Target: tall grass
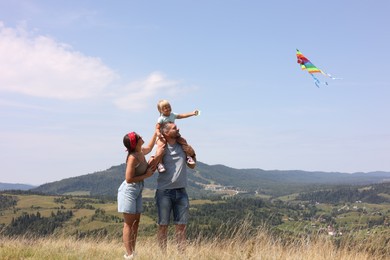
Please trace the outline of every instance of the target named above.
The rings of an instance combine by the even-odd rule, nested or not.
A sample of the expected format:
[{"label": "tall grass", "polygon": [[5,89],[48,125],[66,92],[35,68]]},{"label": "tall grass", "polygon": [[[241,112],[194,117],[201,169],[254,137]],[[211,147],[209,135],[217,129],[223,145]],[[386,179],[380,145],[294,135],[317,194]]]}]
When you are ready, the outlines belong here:
[{"label": "tall grass", "polygon": [[[293,237],[287,237],[272,234],[270,230],[265,227],[260,227],[254,232],[248,221],[231,226],[230,236],[216,234],[214,238],[202,238],[202,234],[189,242],[185,254],[178,252],[173,240],[169,241],[167,253],[163,254],[159,248],[155,237],[140,237],[136,246],[137,259],[220,259],[228,260],[245,259],[267,259],[300,260],[304,259],[317,260],[339,259],[346,260],[359,260],[388,259],[390,252],[388,248],[389,238],[386,233],[379,235],[362,238],[354,235],[349,235],[335,243],[334,238],[324,235],[309,235]],[[24,237],[13,238],[7,237],[0,237],[0,259],[7,259],[116,259],[123,259],[124,248],[119,238],[111,239],[106,238],[100,239],[87,239],[79,240],[69,237],[54,237],[50,237],[33,239]]]}]

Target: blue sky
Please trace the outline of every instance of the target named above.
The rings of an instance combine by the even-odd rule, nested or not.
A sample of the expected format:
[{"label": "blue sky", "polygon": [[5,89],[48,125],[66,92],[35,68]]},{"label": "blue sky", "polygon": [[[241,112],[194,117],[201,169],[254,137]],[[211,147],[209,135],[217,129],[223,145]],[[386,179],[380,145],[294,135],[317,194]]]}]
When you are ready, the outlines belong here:
[{"label": "blue sky", "polygon": [[[174,111],[180,113],[201,109],[201,116],[176,121],[182,134],[196,150],[199,161],[209,164],[222,164],[236,168],[349,172],[390,171],[389,77],[386,72],[390,58],[390,34],[387,27],[390,22],[390,3],[386,1],[327,1],[323,3],[308,1],[240,1],[236,0],[194,1],[50,1],[46,0],[12,1],[0,0],[0,182],[39,184],[99,171],[124,162],[126,154],[122,139],[127,132],[136,131],[149,141],[159,114],[155,106],[160,99],[168,99]],[[326,72],[344,79],[335,81],[319,76],[321,81],[328,81],[329,85],[317,88],[309,74],[300,70],[295,57],[296,47],[316,65]]]}]

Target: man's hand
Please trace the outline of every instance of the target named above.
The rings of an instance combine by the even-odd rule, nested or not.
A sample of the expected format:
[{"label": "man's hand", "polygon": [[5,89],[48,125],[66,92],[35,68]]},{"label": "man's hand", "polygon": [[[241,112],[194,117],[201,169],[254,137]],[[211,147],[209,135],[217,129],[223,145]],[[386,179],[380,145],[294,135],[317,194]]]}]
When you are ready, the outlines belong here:
[{"label": "man's hand", "polygon": [[157,166],[157,161],[154,156],[151,156],[148,162],[148,168],[150,168],[154,171],[156,170]]}]

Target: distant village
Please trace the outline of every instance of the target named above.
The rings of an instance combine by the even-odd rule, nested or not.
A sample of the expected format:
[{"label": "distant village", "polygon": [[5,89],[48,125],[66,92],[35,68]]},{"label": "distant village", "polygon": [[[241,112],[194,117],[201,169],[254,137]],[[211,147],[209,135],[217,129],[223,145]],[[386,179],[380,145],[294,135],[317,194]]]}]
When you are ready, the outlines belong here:
[{"label": "distant village", "polygon": [[205,190],[213,191],[213,192],[222,194],[226,194],[232,196],[239,194],[249,194],[250,192],[243,190],[239,189],[238,187],[232,186],[225,186],[217,184],[207,184],[209,185],[204,185]]}]

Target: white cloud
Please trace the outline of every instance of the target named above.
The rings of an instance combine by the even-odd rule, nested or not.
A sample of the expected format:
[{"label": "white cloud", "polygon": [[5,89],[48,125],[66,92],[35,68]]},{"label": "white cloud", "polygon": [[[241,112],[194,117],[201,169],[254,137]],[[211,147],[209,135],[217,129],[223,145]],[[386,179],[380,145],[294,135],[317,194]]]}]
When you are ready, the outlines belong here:
[{"label": "white cloud", "polygon": [[64,99],[74,99],[94,97],[100,95],[108,85],[112,83],[118,76],[98,58],[89,57],[75,51],[68,45],[60,43],[49,37],[45,36],[36,36],[31,34],[22,28],[7,28],[0,21],[0,91],[6,91],[19,93],[32,96],[40,97]]},{"label": "white cloud", "polygon": [[115,100],[114,102],[119,108],[127,110],[140,110],[147,107],[149,105],[148,100],[152,100],[155,104],[155,97],[158,93],[163,92],[167,95],[173,95],[186,90],[179,88],[177,81],[170,80],[165,77],[166,76],[159,72],[152,72],[146,79],[139,81],[131,83],[124,87],[123,92],[125,94]]},{"label": "white cloud", "polygon": [[6,92],[17,93],[29,96],[67,100],[97,97],[113,103],[120,109],[138,111],[146,108],[155,103],[157,97],[162,93],[166,96],[172,96],[193,90],[193,88],[180,87],[178,81],[170,80],[161,72],[150,73],[145,79],[118,86],[121,77],[102,62],[99,58],[89,57],[72,49],[69,45],[59,42],[47,36],[37,35],[26,30],[24,26],[16,28],[6,27],[0,20],[0,92]]}]

